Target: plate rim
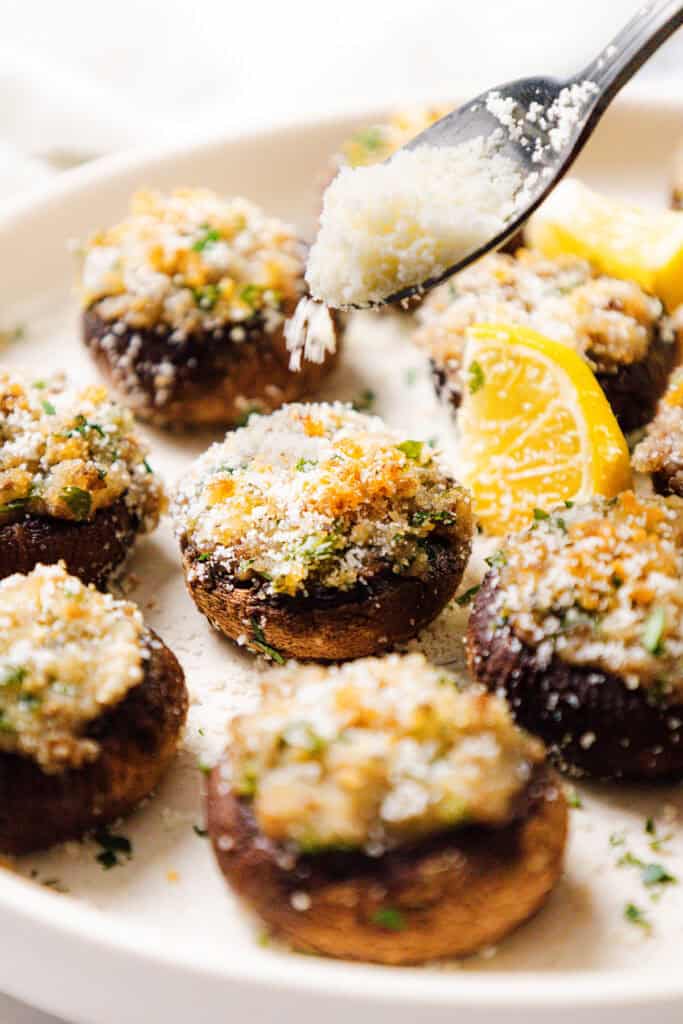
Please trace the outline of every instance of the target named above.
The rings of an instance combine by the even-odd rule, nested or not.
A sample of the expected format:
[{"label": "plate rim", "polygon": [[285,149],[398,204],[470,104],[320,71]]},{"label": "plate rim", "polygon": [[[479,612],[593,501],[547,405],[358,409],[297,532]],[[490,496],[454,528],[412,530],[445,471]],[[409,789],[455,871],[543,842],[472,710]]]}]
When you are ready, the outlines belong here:
[{"label": "plate rim", "polygon": [[[125,960],[225,985],[267,987],[281,993],[326,995],[347,1003],[362,1000],[376,1006],[401,1002],[411,1007],[530,1010],[609,1007],[615,1009],[632,1005],[683,1004],[683,978],[675,980],[668,971],[649,967],[632,974],[623,970],[543,971],[431,972],[418,968],[394,968],[316,958],[253,948],[230,949],[230,957],[214,955],[207,959],[205,946],[198,953],[174,941],[155,949],[153,926],[128,922],[42,888],[0,864],[0,915],[4,918],[5,934],[32,925],[41,931],[41,939],[61,942],[62,956],[84,956],[116,954]],[[54,203],[67,203],[70,198],[133,173],[153,173],[153,168],[178,158],[208,157],[239,141],[242,145],[292,136],[293,132],[313,132],[381,116],[381,108],[359,105],[343,112],[324,116],[314,114],[245,130],[232,129],[216,135],[190,137],[161,148],[150,145],[125,153],[102,156],[81,167],[71,169],[0,204],[0,232],[5,238],[24,217],[46,214]],[[649,87],[631,91],[615,101],[621,109],[630,109],[635,116],[662,110],[683,116],[683,100]],[[24,990],[13,993],[24,999],[36,998]],[[11,979],[3,983],[11,991]]]}]

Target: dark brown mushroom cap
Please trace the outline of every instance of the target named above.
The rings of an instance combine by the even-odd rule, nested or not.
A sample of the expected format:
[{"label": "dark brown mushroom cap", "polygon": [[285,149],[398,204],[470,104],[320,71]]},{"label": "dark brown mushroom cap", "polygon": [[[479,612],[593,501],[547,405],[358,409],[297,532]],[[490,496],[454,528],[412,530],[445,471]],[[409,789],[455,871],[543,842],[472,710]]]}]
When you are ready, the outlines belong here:
[{"label": "dark brown mushroom cap", "polygon": [[446,832],[412,847],[401,847],[374,858],[358,851],[294,856],[259,833],[250,803],[235,796],[223,780],[220,765],[211,774],[208,787],[208,827],[219,866],[230,884],[276,933],[300,949],[337,957],[393,964],[418,963],[439,958],[468,955],[499,940],[536,912],[542,905],[561,874],[567,827],[567,806],[558,783],[545,766],[532,778],[514,820],[502,828],[464,827]]},{"label": "dark brown mushroom cap", "polygon": [[325,588],[314,589],[306,596],[263,596],[261,583],[245,584],[231,577],[225,568],[214,558],[202,563],[200,572],[196,572],[200,552],[187,540],[181,545],[187,588],[198,608],[216,628],[230,638],[246,637],[248,641],[262,641],[285,657],[306,660],[337,661],[377,654],[411,638],[436,617],[457,590],[470,553],[470,542],[468,538],[455,545],[441,538],[428,541],[429,567],[421,576],[400,575],[387,568],[348,590]]},{"label": "dark brown mushroom cap", "polygon": [[17,855],[45,848],[55,843],[75,838],[115,820],[128,812],[153,790],[174,757],[187,713],[188,699],[183,672],[175,656],[154,633],[149,633],[150,658],[146,661],[144,679],[123,700],[92,722],[85,734],[101,744],[98,759],[78,769],[69,769],[57,774],[46,774],[32,758],[0,752],[0,851]]},{"label": "dark brown mushroom cap", "polygon": [[[304,360],[298,373],[289,369],[289,355],[282,326],[271,332],[267,331],[259,314],[241,324],[246,337],[238,342],[231,339],[229,326],[205,332],[196,332],[174,341],[171,328],[136,330],[125,323],[105,320],[91,307],[82,314],[82,336],[100,370],[124,402],[141,418],[162,426],[212,425],[239,426],[249,411],[270,412],[284,403],[297,400],[315,391],[336,362],[336,353],[328,354],[322,365]],[[167,381],[161,387],[160,375]],[[293,307],[284,311],[290,316]],[[168,378],[169,366],[173,375]]]},{"label": "dark brown mushroom cap", "polygon": [[139,519],[126,503],[125,494],[109,507],[100,509],[90,522],[77,522],[49,516],[41,517],[29,514],[16,521],[0,526],[0,579],[15,573],[28,574],[38,563],[55,564],[61,560],[65,562],[67,571],[87,583],[102,585],[110,574],[126,557],[139,530]]},{"label": "dark brown mushroom cap", "polygon": [[468,627],[467,650],[469,667],[475,678],[490,690],[503,692],[519,725],[543,739],[561,768],[576,774],[641,781],[683,779],[683,704],[658,699],[656,693],[647,687],[629,688],[620,676],[597,667],[572,665],[555,655],[549,660],[540,658],[536,650],[521,640],[508,625],[497,621],[496,602],[497,575],[494,570],[486,578],[475,600]]}]

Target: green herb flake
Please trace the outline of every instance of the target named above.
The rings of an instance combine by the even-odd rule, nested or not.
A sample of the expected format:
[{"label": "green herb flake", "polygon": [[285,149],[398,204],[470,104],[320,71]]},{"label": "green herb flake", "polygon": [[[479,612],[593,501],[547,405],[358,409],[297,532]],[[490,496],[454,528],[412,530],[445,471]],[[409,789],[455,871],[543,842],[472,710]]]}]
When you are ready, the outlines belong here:
[{"label": "green herb flake", "polygon": [[10,665],[3,666],[3,668],[0,672],[0,687],[20,686],[26,677],[27,673],[27,669],[21,665]]},{"label": "green herb flake", "polygon": [[204,233],[192,246],[193,251],[198,252],[202,252],[209,246],[220,240],[220,233],[215,229],[206,224],[200,226],[203,229]]},{"label": "green herb flake", "polygon": [[143,465],[145,469],[148,474],[152,474],[155,472],[154,471],[146,458],[144,458],[143,461]]},{"label": "green herb flake", "polygon": [[308,459],[301,457],[297,462],[295,466],[296,471],[301,472],[307,472],[313,468],[317,465],[317,460],[313,459]]},{"label": "green herb flake", "polygon": [[574,809],[583,809],[583,802],[577,791],[574,787],[566,789],[566,798],[569,806]]},{"label": "green herb flake", "polygon": [[203,775],[207,776],[211,774],[212,769],[212,765],[199,759],[197,763],[197,768]]},{"label": "green herb flake", "polygon": [[369,152],[374,152],[382,148],[384,144],[383,131],[382,127],[370,127],[354,135],[352,141]]},{"label": "green herb flake", "polygon": [[357,398],[352,401],[352,406],[355,411],[361,412],[371,410],[376,400],[376,395],[374,391],[366,387]]},{"label": "green herb flake", "polygon": [[619,847],[624,845],[625,841],[625,834],[622,832],[614,832],[610,834],[609,843],[610,847],[614,848]]},{"label": "green herb flake", "polygon": [[220,296],[220,286],[213,284],[208,284],[196,289],[192,289],[196,304],[203,309],[210,310],[215,306]]},{"label": "green herb flake", "polygon": [[678,879],[667,870],[663,865],[656,863],[650,863],[643,866],[641,874],[641,879],[644,885],[649,887],[657,885],[672,884],[677,884]]},{"label": "green herb flake", "polygon": [[477,584],[469,588],[460,595],[455,598],[455,603],[461,607],[465,607],[471,604],[474,598],[481,588],[481,584]]},{"label": "green herb flake", "polygon": [[491,568],[501,568],[507,564],[507,559],[504,550],[500,549],[493,554],[493,555],[485,557],[486,564]]},{"label": "green herb flake", "polygon": [[419,372],[417,368],[412,367],[405,370],[404,375],[404,381],[407,387],[413,387],[416,383],[418,379]]},{"label": "green herb flake", "polygon": [[202,838],[208,837],[208,829],[199,827],[195,824],[193,826],[193,830],[196,835]]},{"label": "green herb flake", "polygon": [[485,386],[485,376],[481,365],[474,359],[469,365],[468,371],[469,379],[468,386],[470,394],[475,394]]},{"label": "green herb flake", "polygon": [[201,563],[204,563],[209,561],[211,557],[211,552],[204,552],[198,556],[197,561]]},{"label": "green herb flake", "polygon": [[549,513],[539,508],[533,508],[533,517],[535,521],[545,521],[550,519]]},{"label": "green herb flake", "polygon": [[251,622],[253,634],[250,646],[268,657],[277,664],[281,665],[285,664],[286,660],[278,650],[267,643],[265,636],[261,627],[256,619],[252,617]]},{"label": "green herb flake", "polygon": [[634,903],[628,902],[624,908],[624,918],[630,923],[642,928],[648,932],[651,930],[651,925],[644,911]]},{"label": "green herb flake", "polygon": [[92,505],[92,497],[89,492],[76,486],[67,486],[62,491],[60,495],[61,500],[66,504],[76,520],[81,521],[87,519],[91,511]]},{"label": "green herb flake", "polygon": [[260,301],[263,294],[263,289],[260,285],[253,283],[249,283],[240,290],[239,299],[254,310],[260,303]]},{"label": "green herb flake", "polygon": [[396,446],[398,450],[402,452],[407,458],[415,461],[420,460],[424,445],[424,441],[411,440],[407,440]]},{"label": "green herb flake", "polygon": [[47,400],[41,400],[41,405],[44,411],[48,415],[56,415],[56,410],[53,404]]},{"label": "green herb flake", "polygon": [[385,908],[380,908],[373,913],[371,917],[371,923],[382,929],[387,931],[398,932],[404,930],[406,926],[405,916],[398,910],[394,908],[387,907]]},{"label": "green herb flake", "polygon": [[644,627],[642,635],[642,645],[649,652],[655,655],[661,654],[663,650],[663,634],[666,623],[666,613],[663,606],[655,606],[650,613]]}]

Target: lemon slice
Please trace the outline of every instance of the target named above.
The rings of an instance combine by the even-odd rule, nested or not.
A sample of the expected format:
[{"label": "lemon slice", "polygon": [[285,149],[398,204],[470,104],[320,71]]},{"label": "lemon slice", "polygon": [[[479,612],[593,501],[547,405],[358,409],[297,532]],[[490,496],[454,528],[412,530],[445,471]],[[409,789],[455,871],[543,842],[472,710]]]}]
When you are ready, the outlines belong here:
[{"label": "lemon slice", "polygon": [[475,512],[486,533],[502,534],[525,527],[533,518],[569,501],[579,501],[594,495],[611,497],[630,486],[631,478],[628,447],[608,403],[591,370],[572,349],[521,326],[478,325],[468,329],[464,361],[466,389],[459,416],[461,478],[472,492]]},{"label": "lemon slice", "polygon": [[640,286],[661,298],[668,310],[672,311],[683,302],[683,211],[657,210],[643,208],[594,193],[578,181],[569,179],[561,182],[530,220],[525,230],[525,238],[528,244],[552,258],[562,254],[572,254],[587,259],[603,273],[637,282]]}]

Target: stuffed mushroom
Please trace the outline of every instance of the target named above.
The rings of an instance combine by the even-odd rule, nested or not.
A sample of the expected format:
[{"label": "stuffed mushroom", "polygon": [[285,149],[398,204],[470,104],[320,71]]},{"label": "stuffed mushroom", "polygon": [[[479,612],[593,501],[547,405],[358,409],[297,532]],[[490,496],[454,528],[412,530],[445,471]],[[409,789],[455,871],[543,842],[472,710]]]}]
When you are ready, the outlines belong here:
[{"label": "stuffed mushroom", "polygon": [[348,959],[404,964],[469,954],[502,938],[540,909],[561,873],[568,811],[560,787],[546,765],[543,745],[516,727],[503,701],[482,691],[461,692],[459,680],[431,666],[421,655],[375,657],[332,667],[292,665],[265,678],[259,708],[231,722],[228,751],[210,775],[208,790],[208,826],[218,863],[231,885],[276,933],[300,949]]},{"label": "stuffed mushroom", "polygon": [[145,625],[136,606],[101,593],[66,572],[63,565],[38,566],[28,575],[17,574],[0,581],[0,851],[19,855],[79,836],[127,813],[154,789],[175,753],[187,711],[187,695],[182,671],[172,652]]},{"label": "stuffed mushroom", "polygon": [[209,448],[179,486],[172,508],[189,590],[199,609],[226,635],[278,660],[287,657],[336,660],[376,653],[413,636],[439,613],[456,591],[470,553],[472,524],[468,494],[441,468],[437,455],[423,442],[405,438],[385,427],[381,420],[337,404],[290,405],[268,417],[253,416],[248,425]]},{"label": "stuffed mushroom", "polygon": [[655,489],[661,494],[673,494],[683,498],[683,368],[679,368],[673,373],[666,391],[659,404],[655,417],[648,426],[644,437],[634,450],[632,461],[633,466],[637,471],[651,474]]},{"label": "stuffed mushroom", "polygon": [[136,435],[131,413],[111,401],[101,385],[80,390],[67,387],[61,376],[46,380],[4,371],[0,375],[0,578],[16,572],[29,572],[38,563],[65,562],[68,570],[88,582],[103,583],[129,552],[137,536],[155,528],[166,501],[161,482],[146,459],[146,450]]},{"label": "stuffed mushroom", "polygon": [[436,389],[457,408],[463,393],[462,365],[467,327],[477,323],[498,323],[528,326],[553,339],[574,347],[592,368],[624,432],[641,426],[651,418],[676,357],[676,338],[673,326],[663,315],[662,303],[632,282],[596,274],[587,262],[568,255],[551,260],[531,250],[521,249],[513,256],[497,253],[484,258],[431,292],[420,308],[415,342],[431,357]]},{"label": "stuffed mushroom", "polygon": [[171,193],[139,192],[133,197],[130,215],[117,225],[90,238],[84,248],[80,281],[83,339],[103,373],[138,416],[161,426],[238,425],[254,410],[267,411],[314,391],[334,361],[334,351],[319,352],[320,362],[306,361],[300,370],[292,371],[283,328],[304,290],[304,248],[289,225],[268,216],[244,198],[224,199],[205,189],[179,189]]},{"label": "stuffed mushroom", "polygon": [[683,778],[683,502],[680,498],[639,497],[630,490],[611,500],[598,499],[539,518],[532,529],[507,539],[475,600],[468,630],[468,659],[475,678],[493,690],[506,694],[518,723],[543,739],[563,767],[575,773],[640,781]]}]

